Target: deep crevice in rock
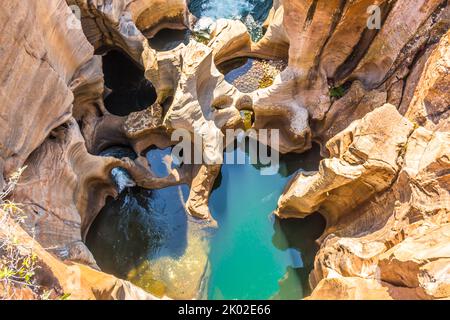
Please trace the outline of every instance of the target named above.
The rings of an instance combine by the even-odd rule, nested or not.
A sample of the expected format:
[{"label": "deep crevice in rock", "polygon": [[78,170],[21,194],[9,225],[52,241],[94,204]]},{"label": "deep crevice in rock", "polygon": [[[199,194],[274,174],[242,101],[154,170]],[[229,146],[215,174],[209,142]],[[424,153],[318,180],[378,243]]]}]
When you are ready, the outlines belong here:
[{"label": "deep crevice in rock", "polygon": [[[343,64],[339,66],[336,72],[334,82],[337,82],[349,76],[352,71],[357,67],[359,63],[366,53],[379,31],[378,29],[370,29],[366,27],[362,33],[358,42],[354,47],[352,52],[347,58]],[[385,2],[380,5],[381,13],[381,25],[383,25],[387,18],[390,12],[394,5],[394,2]]]},{"label": "deep crevice in rock", "polygon": [[118,116],[126,116],[134,112],[145,110],[155,102],[157,97],[155,89],[151,83],[145,78],[143,70],[124,54],[119,51],[109,51],[103,58],[103,69],[106,87],[111,90],[105,99],[105,107],[111,113]]},{"label": "deep crevice in rock", "polygon": [[190,31],[187,29],[183,30],[171,29],[166,28],[161,30],[151,38],[148,39],[150,45],[154,50],[161,51],[167,51],[172,50],[179,46],[179,45],[183,44],[187,45],[189,43],[190,35]]},{"label": "deep crevice in rock", "polygon": [[271,86],[278,75],[287,68],[287,61],[283,60],[271,60],[247,57],[242,58],[238,58],[227,61],[217,66],[218,70],[225,76],[225,80],[236,87],[240,91],[244,93],[250,93],[259,89],[263,89]]}]

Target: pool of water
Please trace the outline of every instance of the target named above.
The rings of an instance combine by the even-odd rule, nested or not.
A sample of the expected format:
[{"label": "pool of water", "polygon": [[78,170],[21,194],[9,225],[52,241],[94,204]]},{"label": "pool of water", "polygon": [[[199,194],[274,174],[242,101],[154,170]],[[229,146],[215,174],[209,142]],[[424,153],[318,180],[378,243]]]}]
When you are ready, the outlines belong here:
[{"label": "pool of water", "polygon": [[227,82],[234,85],[240,91],[244,93],[249,93],[262,88],[266,88],[273,84],[274,79],[286,68],[288,62],[281,60],[269,60],[250,58],[240,58],[238,59],[234,59],[219,66],[219,71],[223,73]]},{"label": "pool of water", "polygon": [[264,32],[262,28],[262,24],[266,20],[271,8],[273,4],[273,0],[219,0],[215,1],[207,0],[191,0],[189,3],[189,10],[198,18],[206,18],[218,19],[222,18],[240,20],[246,25],[254,41],[260,40]]},{"label": "pool of water", "polygon": [[123,53],[118,51],[112,50],[103,56],[102,60],[105,85],[109,89],[109,93],[105,99],[105,106],[110,113],[119,116],[125,116],[131,113],[143,110],[149,107],[155,102],[157,97],[155,89],[151,83],[144,77],[144,70],[137,65],[127,56]]},{"label": "pool of water", "polygon": [[[275,175],[263,176],[259,165],[250,164],[248,153],[238,147],[233,153],[243,155],[247,160],[245,165],[224,165],[210,199],[210,209],[219,225],[218,229],[211,229],[186,214],[184,206],[189,190],[186,185],[150,191],[134,187],[126,189],[117,199],[109,201],[92,226],[87,238],[87,243],[102,270],[128,280],[160,297],[167,296],[178,299],[206,298],[215,299],[300,299],[309,291],[307,280],[317,248],[314,242],[320,235],[324,227],[324,221],[320,216],[314,215],[304,220],[276,220],[271,214],[276,207],[277,201],[289,179],[299,170],[316,170],[319,159],[319,148],[302,155],[281,156],[279,169]],[[153,171],[161,177],[168,173],[163,159],[170,154],[170,149],[160,150],[155,149],[148,152],[147,157]]]},{"label": "pool of water", "polygon": [[191,0],[189,3],[189,9],[196,17],[209,17],[215,19],[223,18],[234,19],[240,19],[249,15],[253,17],[255,21],[262,23],[266,18],[273,4],[273,0],[213,0],[215,1],[207,0]]},{"label": "pool of water", "polygon": [[[146,190],[137,187],[124,190],[117,199],[109,199],[90,229],[86,241],[100,268],[104,271],[130,281],[148,291],[160,297],[169,296],[176,299],[188,299],[197,298],[207,265],[208,250],[207,239],[209,235],[207,229],[192,218],[188,217],[184,208],[189,192],[189,186],[183,185],[156,190]],[[147,158],[153,172],[158,176],[163,177],[169,173],[163,159],[171,153],[170,149],[162,150],[154,149],[147,152]],[[120,157],[125,153],[116,148],[103,153],[107,155]],[[115,176],[115,181],[123,179]]]},{"label": "pool of water", "polygon": [[[293,155],[282,157],[277,175],[261,176],[259,166],[245,165],[224,165],[216,188],[213,192],[210,201],[211,210],[220,227],[212,238],[210,246],[210,277],[208,283],[208,299],[300,299],[309,291],[307,279],[312,267],[314,255],[317,249],[314,240],[318,238],[323,230],[324,224],[322,217],[314,215],[304,220],[278,220],[271,214],[276,207],[278,200],[288,181],[298,169],[315,170],[319,151],[315,149],[301,157]],[[249,164],[249,155],[239,148],[234,153],[244,153]]]}]

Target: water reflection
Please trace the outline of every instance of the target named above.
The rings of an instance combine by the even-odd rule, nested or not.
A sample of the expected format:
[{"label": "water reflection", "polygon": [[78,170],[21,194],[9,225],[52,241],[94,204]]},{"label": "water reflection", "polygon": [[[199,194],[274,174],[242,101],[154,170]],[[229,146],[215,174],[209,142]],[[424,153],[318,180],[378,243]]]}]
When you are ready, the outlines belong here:
[{"label": "water reflection", "polygon": [[[272,238],[273,245],[279,249],[287,252],[291,255],[293,263],[286,268],[286,273],[279,282],[279,292],[271,298],[276,299],[298,299],[310,294],[309,278],[309,274],[314,265],[314,258],[318,248],[315,239],[318,239],[325,227],[325,220],[320,214],[316,213],[303,219],[275,219],[274,228],[274,234]],[[301,282],[302,286],[293,286],[297,282]]]}]

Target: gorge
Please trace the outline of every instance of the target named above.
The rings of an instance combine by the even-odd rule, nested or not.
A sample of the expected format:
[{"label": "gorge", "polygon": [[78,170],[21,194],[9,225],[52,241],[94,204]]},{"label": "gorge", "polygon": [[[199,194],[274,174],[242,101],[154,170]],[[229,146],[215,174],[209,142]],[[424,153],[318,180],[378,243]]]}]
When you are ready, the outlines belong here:
[{"label": "gorge", "polygon": [[[450,295],[450,142],[449,123],[450,9],[446,0],[215,0],[11,0],[0,8],[1,33],[0,114],[0,267],[11,265],[7,253],[16,250],[22,261],[33,261],[28,277],[0,275],[0,298],[13,299],[194,299],[449,299]],[[270,145],[272,153],[280,153],[280,167],[268,168],[253,162],[247,145],[235,148],[232,154],[246,159],[246,164],[177,163],[171,155],[174,131],[181,129],[204,138],[202,149],[211,152],[229,129],[251,132],[264,144],[263,129],[279,131],[279,145]],[[380,29],[369,29],[370,5],[380,8]],[[261,174],[269,168],[271,175]]]}]

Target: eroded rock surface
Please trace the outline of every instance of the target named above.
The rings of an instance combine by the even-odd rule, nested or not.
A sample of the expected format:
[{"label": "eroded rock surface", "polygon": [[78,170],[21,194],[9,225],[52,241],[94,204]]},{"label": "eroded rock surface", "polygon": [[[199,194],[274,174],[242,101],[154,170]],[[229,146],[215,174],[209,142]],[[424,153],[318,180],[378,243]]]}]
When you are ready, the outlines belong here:
[{"label": "eroded rock surface", "polygon": [[421,127],[414,126],[411,122],[401,116],[392,105],[386,105],[370,113],[330,140],[327,146],[332,158],[323,160],[318,173],[302,173],[298,175],[280,200],[277,214],[283,216],[304,216],[315,211],[321,212],[327,218],[327,228],[320,241],[321,245],[310,280],[315,290],[310,298],[319,299],[434,299],[449,297],[449,249],[448,234],[450,206],[449,181],[449,158],[450,134],[446,132],[433,132]]}]

